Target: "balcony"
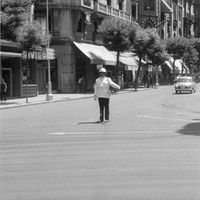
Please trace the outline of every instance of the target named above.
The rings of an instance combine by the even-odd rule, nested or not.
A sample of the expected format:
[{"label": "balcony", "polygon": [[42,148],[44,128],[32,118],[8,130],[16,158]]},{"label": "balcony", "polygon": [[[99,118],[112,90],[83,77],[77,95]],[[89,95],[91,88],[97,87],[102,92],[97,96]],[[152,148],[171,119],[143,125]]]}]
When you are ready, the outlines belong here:
[{"label": "balcony", "polygon": [[[131,15],[123,11],[112,7],[105,4],[99,3],[100,2],[95,3],[94,0],[56,0],[48,0],[49,4],[49,8],[56,8],[60,7],[64,8],[65,7],[78,9],[81,8],[91,9],[106,15],[110,15],[111,16],[120,18],[126,20],[131,21]],[[43,10],[46,6],[46,0],[39,0],[40,9],[41,8],[43,8]]]},{"label": "balcony", "polygon": [[[70,7],[74,8],[73,7],[77,8],[82,7],[93,9],[94,9],[94,0],[58,0],[60,1],[56,0],[48,0],[48,3],[50,8],[59,7]],[[39,0],[39,5],[43,7],[46,7],[46,0]]]},{"label": "balcony", "polygon": [[115,17],[116,17],[126,20],[131,21],[131,15],[124,12],[124,11],[116,9],[105,4],[99,3],[95,3],[95,10],[98,12],[108,15]]}]

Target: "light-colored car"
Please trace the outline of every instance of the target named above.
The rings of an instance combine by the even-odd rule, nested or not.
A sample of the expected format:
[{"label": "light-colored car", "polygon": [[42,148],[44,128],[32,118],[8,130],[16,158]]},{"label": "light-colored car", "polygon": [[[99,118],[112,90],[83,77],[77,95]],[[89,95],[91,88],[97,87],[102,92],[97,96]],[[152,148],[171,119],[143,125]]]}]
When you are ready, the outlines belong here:
[{"label": "light-colored car", "polygon": [[197,86],[195,82],[194,81],[193,77],[187,76],[183,76],[182,78],[182,76],[178,78],[176,83],[175,84],[175,92],[178,93],[178,92],[181,93],[183,91],[189,91],[190,93],[195,92],[196,92]]}]

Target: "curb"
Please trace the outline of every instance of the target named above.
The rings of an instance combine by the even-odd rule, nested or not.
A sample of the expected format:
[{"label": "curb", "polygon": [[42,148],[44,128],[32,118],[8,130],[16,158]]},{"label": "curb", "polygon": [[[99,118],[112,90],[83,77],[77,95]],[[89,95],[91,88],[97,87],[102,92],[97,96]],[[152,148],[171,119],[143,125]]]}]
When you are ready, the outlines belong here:
[{"label": "curb", "polygon": [[[21,103],[21,104],[16,102],[16,103],[17,104],[13,103],[15,105],[8,106],[10,105],[3,107],[2,105],[2,108],[0,103],[0,110],[9,109],[20,107],[30,106],[35,105],[42,104],[53,103],[65,101],[71,101],[85,99],[93,98],[93,94],[91,94],[91,95],[83,97],[78,97],[66,98],[68,97],[61,99],[59,99],[51,101],[38,101],[30,103]],[[134,87],[133,89],[125,90],[127,89],[123,90],[119,91],[120,92],[113,93],[110,95],[115,95],[120,94],[136,92],[148,90],[151,88],[144,88],[140,89],[137,91],[134,90]]]}]

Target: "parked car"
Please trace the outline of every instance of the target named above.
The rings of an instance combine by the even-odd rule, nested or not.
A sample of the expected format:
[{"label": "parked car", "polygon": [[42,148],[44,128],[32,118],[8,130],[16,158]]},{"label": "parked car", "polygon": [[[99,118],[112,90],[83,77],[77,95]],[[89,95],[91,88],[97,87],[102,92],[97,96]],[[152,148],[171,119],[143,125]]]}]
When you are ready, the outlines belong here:
[{"label": "parked car", "polygon": [[180,77],[178,78],[176,83],[175,84],[175,92],[178,93],[178,92],[181,93],[183,91],[189,91],[190,93],[195,92],[196,92],[197,86],[193,78],[194,77],[184,76],[182,77]]}]

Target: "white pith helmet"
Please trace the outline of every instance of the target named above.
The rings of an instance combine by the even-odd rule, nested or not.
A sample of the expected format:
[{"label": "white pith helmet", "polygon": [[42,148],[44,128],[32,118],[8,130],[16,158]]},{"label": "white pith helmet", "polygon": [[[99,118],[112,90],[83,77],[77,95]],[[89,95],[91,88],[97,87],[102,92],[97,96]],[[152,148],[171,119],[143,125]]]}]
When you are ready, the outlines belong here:
[{"label": "white pith helmet", "polygon": [[106,69],[105,68],[101,68],[99,71],[99,74],[101,72],[106,73]]}]

